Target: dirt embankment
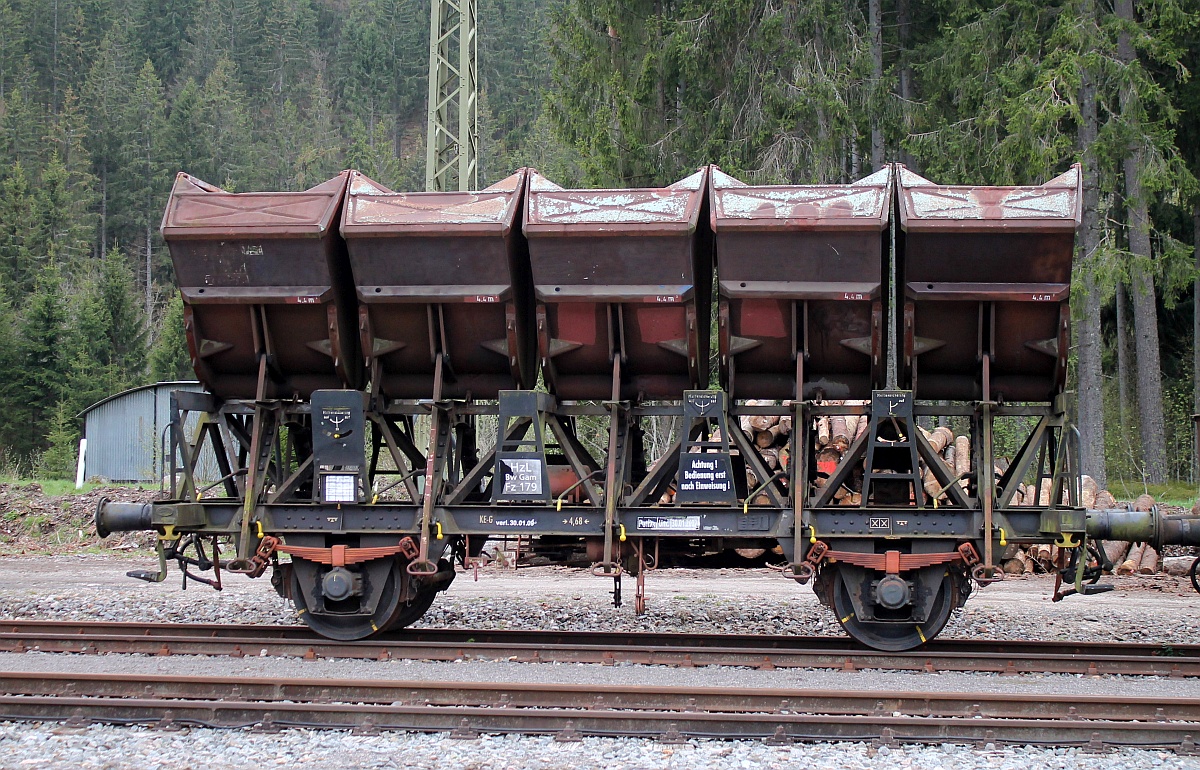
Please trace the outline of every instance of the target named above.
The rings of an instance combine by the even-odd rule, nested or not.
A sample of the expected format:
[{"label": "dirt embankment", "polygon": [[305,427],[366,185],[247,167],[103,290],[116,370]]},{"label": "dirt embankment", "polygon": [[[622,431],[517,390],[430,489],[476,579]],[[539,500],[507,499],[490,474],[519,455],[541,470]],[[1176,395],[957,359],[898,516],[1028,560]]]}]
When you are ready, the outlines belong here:
[{"label": "dirt embankment", "polygon": [[17,484],[0,483],[0,556],[24,555],[50,553],[74,553],[87,550],[124,551],[153,547],[153,533],[117,533],[102,541],[97,535],[92,521],[98,501],[103,498],[123,502],[145,502],[159,497],[158,491],[126,487],[99,487],[83,493],[55,496],[47,495],[38,483]]}]

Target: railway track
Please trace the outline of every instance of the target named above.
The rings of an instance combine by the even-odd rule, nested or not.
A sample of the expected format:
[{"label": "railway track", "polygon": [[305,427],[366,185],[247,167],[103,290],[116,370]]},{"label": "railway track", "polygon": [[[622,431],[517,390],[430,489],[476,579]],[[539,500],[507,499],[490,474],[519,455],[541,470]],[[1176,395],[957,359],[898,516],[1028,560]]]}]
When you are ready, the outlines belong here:
[{"label": "railway track", "polygon": [[1200,645],[964,641],[940,640],[912,652],[883,652],[865,649],[838,637],[741,636],[713,634],[639,634],[526,631],[410,630],[371,640],[344,642],[328,640],[301,626],[237,626],[198,624],[92,623],[23,621],[0,621],[0,651],[17,652],[31,651],[85,654],[120,653],[159,655],[269,656],[314,659],[320,658],[446,660],[501,660],[527,662],[660,665],[686,667],[715,665],[760,668],[797,668],[859,670],[992,672],[1004,674],[1043,673],[1200,677]]},{"label": "railway track", "polygon": [[452,737],[472,738],[481,733],[554,734],[558,740],[573,740],[585,735],[648,737],[675,743],[693,738],[762,739],[783,743],[799,740],[865,740],[930,743],[1010,743],[1101,748],[1108,746],[1162,747],[1194,752],[1193,736],[1200,735],[1200,698],[1122,698],[1034,694],[932,693],[824,690],[607,686],[598,691],[593,684],[516,684],[286,679],[9,672],[0,675],[0,720],[60,721],[72,728],[96,722],[151,725],[166,729],[197,726],[267,730],[295,727],[327,729],[449,731]]}]

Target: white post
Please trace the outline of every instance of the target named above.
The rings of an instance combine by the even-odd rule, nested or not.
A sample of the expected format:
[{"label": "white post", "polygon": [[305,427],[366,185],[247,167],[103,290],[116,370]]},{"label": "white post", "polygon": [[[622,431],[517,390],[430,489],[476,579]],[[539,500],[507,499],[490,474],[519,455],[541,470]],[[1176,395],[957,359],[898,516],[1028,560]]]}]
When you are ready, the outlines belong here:
[{"label": "white post", "polygon": [[79,445],[76,476],[76,481],[75,485],[76,489],[80,489],[84,486],[85,470],[85,459],[87,442],[87,438],[81,438]]}]

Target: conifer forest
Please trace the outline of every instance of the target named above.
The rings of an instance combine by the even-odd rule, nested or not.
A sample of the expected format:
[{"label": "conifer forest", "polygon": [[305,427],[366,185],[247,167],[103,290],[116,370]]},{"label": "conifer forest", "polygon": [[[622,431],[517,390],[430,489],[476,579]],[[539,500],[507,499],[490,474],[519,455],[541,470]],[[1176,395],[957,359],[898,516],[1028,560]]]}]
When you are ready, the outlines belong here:
[{"label": "conifer forest", "polygon": [[[481,187],[527,164],[563,186],[655,186],[667,184],[709,161],[748,183],[850,182],[896,160],[934,181],[949,184],[1039,184],[1079,161],[1084,173],[1084,215],[1074,269],[1071,375],[1086,472],[1104,488],[1111,478],[1152,483],[1196,480],[1193,415],[1200,412],[1200,94],[1200,3],[1184,0],[478,0]],[[192,377],[170,262],[158,231],[168,191],[178,170],[233,191],[306,189],[351,166],[395,190],[423,189],[429,18],[426,0],[0,0],[0,466],[0,474],[71,475],[83,408],[133,385]]]}]

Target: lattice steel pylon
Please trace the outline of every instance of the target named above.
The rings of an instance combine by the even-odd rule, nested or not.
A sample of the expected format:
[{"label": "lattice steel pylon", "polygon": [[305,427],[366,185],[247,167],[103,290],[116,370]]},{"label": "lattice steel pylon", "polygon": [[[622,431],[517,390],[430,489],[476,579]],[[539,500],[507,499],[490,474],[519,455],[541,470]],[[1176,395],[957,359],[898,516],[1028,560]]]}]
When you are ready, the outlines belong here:
[{"label": "lattice steel pylon", "polygon": [[477,114],[478,93],[476,73],[477,48],[476,19],[477,0],[432,0],[428,103],[426,189],[430,191],[468,190],[477,188],[477,153],[478,147]]}]

